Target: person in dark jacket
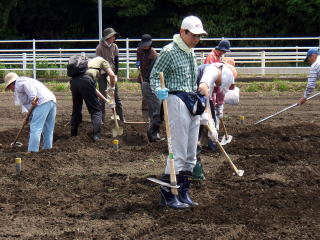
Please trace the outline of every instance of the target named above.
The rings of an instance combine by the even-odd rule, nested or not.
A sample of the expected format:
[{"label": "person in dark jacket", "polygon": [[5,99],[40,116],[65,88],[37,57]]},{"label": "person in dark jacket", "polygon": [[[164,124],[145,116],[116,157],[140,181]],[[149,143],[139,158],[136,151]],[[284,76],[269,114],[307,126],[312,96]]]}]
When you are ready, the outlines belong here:
[{"label": "person in dark jacket", "polygon": [[142,96],[142,112],[146,107],[148,111],[148,116],[150,120],[150,125],[147,134],[148,138],[150,142],[156,142],[161,140],[159,133],[160,129],[161,120],[160,113],[161,104],[159,100],[151,89],[150,84],[149,76],[153,65],[157,57],[157,52],[152,46],[152,37],[148,34],[143,34],[141,40],[138,45],[136,66],[140,71],[139,78],[138,76],[138,81],[141,82]]}]

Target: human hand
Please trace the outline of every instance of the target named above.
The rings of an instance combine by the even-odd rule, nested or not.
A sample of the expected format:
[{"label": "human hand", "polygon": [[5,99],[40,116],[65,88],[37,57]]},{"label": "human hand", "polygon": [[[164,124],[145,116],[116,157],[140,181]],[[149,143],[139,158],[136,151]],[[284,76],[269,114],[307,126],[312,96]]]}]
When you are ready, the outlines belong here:
[{"label": "human hand", "polygon": [[136,65],[135,63],[136,67],[137,68],[138,68],[139,70],[141,62],[140,61],[136,61]]},{"label": "human hand", "polygon": [[305,97],[302,97],[299,99],[297,104],[300,105],[304,104],[307,100]]},{"label": "human hand", "polygon": [[215,127],[211,127],[211,130],[208,131],[208,136],[212,141],[217,142],[218,140],[218,133]]},{"label": "human hand", "polygon": [[115,87],[108,87],[105,92],[107,97],[107,99],[109,99],[113,101],[114,97]]},{"label": "human hand", "polygon": [[114,109],[115,107],[115,102],[113,101],[109,102],[109,100],[106,104],[106,107],[110,109]]},{"label": "human hand", "polygon": [[169,89],[165,88],[161,88],[159,87],[155,89],[156,96],[157,96],[160,101],[166,99],[168,96]]},{"label": "human hand", "polygon": [[215,113],[217,118],[222,119],[223,117],[223,115],[224,105],[220,104],[222,105],[216,105],[215,108]]},{"label": "human hand", "polygon": [[37,106],[38,105],[38,101],[39,99],[40,98],[36,97],[32,100],[31,105],[33,106]]}]

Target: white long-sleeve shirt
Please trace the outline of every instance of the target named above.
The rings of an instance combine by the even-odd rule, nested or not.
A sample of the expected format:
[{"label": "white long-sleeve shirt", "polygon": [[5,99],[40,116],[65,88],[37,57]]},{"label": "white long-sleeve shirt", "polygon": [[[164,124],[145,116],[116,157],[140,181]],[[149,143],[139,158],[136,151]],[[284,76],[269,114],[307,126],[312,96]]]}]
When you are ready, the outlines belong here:
[{"label": "white long-sleeve shirt", "polygon": [[308,81],[306,89],[304,93],[304,97],[306,98],[310,96],[316,86],[316,82],[320,77],[320,56],[318,55],[317,59],[311,66],[311,67],[309,71]]},{"label": "white long-sleeve shirt", "polygon": [[22,112],[27,112],[31,107],[32,100],[37,96],[39,98],[38,102],[38,106],[49,101],[54,101],[56,104],[56,98],[54,94],[43,84],[39,81],[28,77],[20,77],[16,79],[14,92],[15,100],[16,105],[21,105],[22,109]]}]

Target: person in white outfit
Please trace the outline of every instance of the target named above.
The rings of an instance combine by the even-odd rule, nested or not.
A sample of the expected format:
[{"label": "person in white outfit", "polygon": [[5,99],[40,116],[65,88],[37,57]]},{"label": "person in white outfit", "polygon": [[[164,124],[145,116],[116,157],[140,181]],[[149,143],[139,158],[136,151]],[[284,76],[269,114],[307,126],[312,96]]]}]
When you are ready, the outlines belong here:
[{"label": "person in white outfit", "polygon": [[10,72],[4,77],[5,83],[5,89],[14,92],[15,100],[15,105],[22,105],[22,112],[28,112],[32,105],[35,106],[30,117],[31,118],[30,125],[30,132],[28,148],[28,152],[38,152],[40,143],[41,135],[43,136],[43,144],[42,149],[51,149],[53,144],[53,135],[55,123],[56,111],[56,98],[54,94],[43,84],[37,80],[32,78],[26,77],[19,77],[15,72]]}]

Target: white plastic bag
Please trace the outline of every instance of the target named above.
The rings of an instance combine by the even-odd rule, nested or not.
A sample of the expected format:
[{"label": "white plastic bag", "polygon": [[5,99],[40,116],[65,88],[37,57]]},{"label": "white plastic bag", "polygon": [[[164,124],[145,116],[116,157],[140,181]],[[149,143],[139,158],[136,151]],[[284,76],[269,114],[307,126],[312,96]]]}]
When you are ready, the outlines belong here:
[{"label": "white plastic bag", "polygon": [[230,104],[234,105],[239,103],[240,93],[240,89],[238,87],[234,87],[234,89],[232,90],[228,90],[228,92],[226,92],[225,96],[224,101],[226,104]]}]

